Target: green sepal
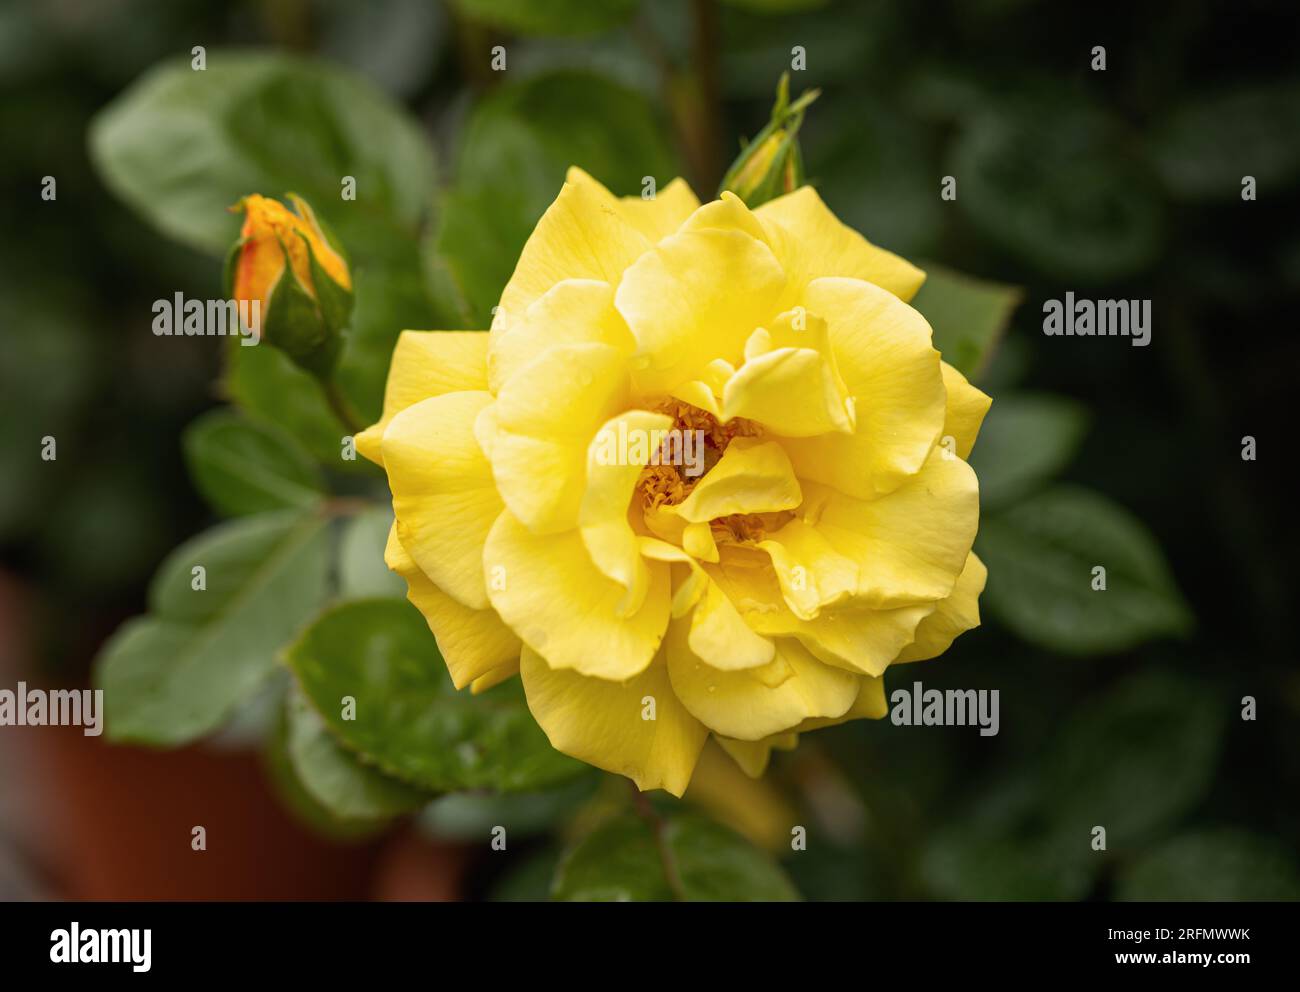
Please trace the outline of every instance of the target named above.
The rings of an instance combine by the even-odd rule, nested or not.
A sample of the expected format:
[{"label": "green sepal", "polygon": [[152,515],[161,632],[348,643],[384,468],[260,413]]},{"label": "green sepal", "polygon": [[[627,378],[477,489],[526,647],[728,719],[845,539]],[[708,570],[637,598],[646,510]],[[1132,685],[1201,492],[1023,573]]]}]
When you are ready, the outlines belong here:
[{"label": "green sepal", "polygon": [[299,280],[288,261],[270,293],[262,324],[262,337],[264,342],[284,352],[298,365],[319,379],[327,379],[331,375],[341,350],[341,339],[338,333],[330,330],[315,299]]},{"label": "green sepal", "polygon": [[[791,104],[789,97],[789,72],[783,74],[778,84],[776,98],[769,123],[750,141],[744,145],[724,176],[719,187],[719,194],[729,191],[740,197],[752,209],[779,196],[792,192],[804,183],[802,156],[797,139],[805,110],[820,94],[819,90],[807,91]],[[756,181],[744,177],[756,164],[764,170]],[[765,150],[775,136],[779,141],[771,153]],[[770,155],[765,162],[756,161],[759,155]]]}]

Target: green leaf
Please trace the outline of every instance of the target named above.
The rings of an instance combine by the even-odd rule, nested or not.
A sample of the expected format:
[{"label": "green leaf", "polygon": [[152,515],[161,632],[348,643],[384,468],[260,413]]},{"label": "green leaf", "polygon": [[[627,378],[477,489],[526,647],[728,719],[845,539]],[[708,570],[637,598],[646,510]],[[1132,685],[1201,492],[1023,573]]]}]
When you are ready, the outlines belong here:
[{"label": "green leaf", "polygon": [[457,182],[442,201],[438,225],[426,247],[435,297],[449,309],[448,317],[464,327],[485,328],[526,240],[541,215],[558,194],[569,166],[579,165],[617,194],[640,193],[644,176],[653,176],[660,188],[677,175],[676,161],[656,113],[644,96],[590,72],[557,71],[501,86],[474,109],[467,124],[457,163]]},{"label": "green leaf", "polygon": [[1086,703],[1063,729],[1046,756],[1045,779],[1048,784],[1046,804],[1057,834],[1083,846],[1089,843],[1094,826],[1105,827],[1108,852],[1129,851],[1184,815],[1205,797],[1213,781],[1220,754],[1225,714],[1219,696],[1210,688],[1185,677],[1158,670],[1133,676],[1093,701]]},{"label": "green leaf", "polygon": [[344,470],[371,464],[362,458],[352,463],[341,460],[342,439],[348,432],[331,411],[318,384],[310,374],[298,367],[283,353],[271,347],[240,348],[235,343],[227,351],[228,364],[222,383],[223,395],[260,421],[275,424],[287,432],[305,448],[317,462]]},{"label": "green leaf", "polygon": [[977,378],[1006,328],[1012,313],[1022,300],[1022,292],[1018,287],[976,279],[938,266],[926,265],[927,278],[910,304],[925,317],[932,329],[934,347],[942,353],[944,360],[968,378]]},{"label": "green leaf", "polygon": [[1087,430],[1088,414],[1085,406],[1065,397],[1043,394],[999,394],[984,421],[970,459],[979,481],[981,506],[996,509],[1032,491],[1053,477],[1068,464]]},{"label": "green leaf", "polygon": [[187,466],[198,490],[215,510],[225,516],[237,516],[279,509],[306,508],[317,502],[324,492],[324,485],[319,472],[309,456],[293,440],[274,428],[253,422],[229,410],[216,410],[202,415],[186,428],[181,441]]},{"label": "green leaf", "polygon": [[451,0],[453,6],[466,17],[500,29],[527,35],[581,35],[607,30],[627,20],[636,9],[637,0],[521,0]]},{"label": "green leaf", "polygon": [[278,716],[273,733],[266,739],[262,752],[263,766],[271,786],[280,801],[298,821],[317,834],[341,842],[359,842],[370,838],[387,825],[388,821],[360,820],[341,820],[319,802],[300,780],[289,753],[287,715],[282,704],[277,710]]},{"label": "green leaf", "polygon": [[954,148],[949,173],[958,178],[957,205],[987,239],[1005,248],[1026,264],[1053,277],[1105,283],[1142,271],[1157,259],[1164,236],[1163,208],[1153,179],[1129,151],[1131,141],[1114,121],[1095,111],[1055,100],[1027,104],[1014,110],[981,113],[970,118]]},{"label": "green leaf", "polygon": [[782,870],[765,855],[735,833],[695,814],[674,815],[654,828],[641,817],[629,814],[600,826],[565,854],[552,885],[553,898],[563,901],[667,901],[679,898],[688,901],[797,901],[799,896]]},{"label": "green leaf", "polygon": [[[990,570],[984,601],[1000,621],[1025,640],[1043,647],[1073,655],[1121,651],[1155,637],[1186,634],[1194,621],[1170,575],[1162,552],[1144,525],[1129,512],[1102,495],[1076,487],[1059,486],[999,512],[983,516],[975,548]],[[1094,567],[1105,567],[1106,589],[1094,591]]]},{"label": "green leaf", "polygon": [[[98,682],[104,691],[107,734],[114,740],[164,746],[183,745],[219,727],[237,704],[251,695],[274,668],[276,653],[316,611],[325,596],[328,568],[328,542],[324,518],[284,512],[247,517],[224,523],[176,549],[162,565],[152,583],[149,594],[150,614],[127,622],[110,640],[98,660]],[[202,567],[205,587],[199,590],[193,569]]]},{"label": "green leaf", "polygon": [[1300,901],[1300,873],[1294,857],[1287,849],[1270,838],[1235,829],[1214,829],[1180,835],[1157,846],[1127,868],[1118,878],[1116,898],[1122,901]]},{"label": "green leaf", "polygon": [[545,832],[591,797],[600,778],[592,772],[548,791],[499,794],[462,792],[445,795],[433,800],[422,812],[419,818],[420,828],[437,838],[460,840],[478,840],[488,837],[493,826],[508,823],[511,838],[526,837]]},{"label": "green leaf", "polygon": [[[278,197],[290,191],[303,195],[351,258],[355,301],[337,376],[351,402],[367,417],[378,417],[391,350],[401,329],[433,326],[433,308],[425,292],[419,245],[435,192],[435,167],[431,144],[411,116],[363,78],[324,62],[265,52],[213,50],[206,71],[193,71],[187,59],[166,62],[142,77],[95,119],[91,129],[91,153],[108,187],[165,234],[207,253],[224,256],[238,231],[238,219],[227,208],[252,191]],[[365,470],[365,462],[340,462],[339,443],[346,430],[334,419],[312,379],[269,347],[229,348],[225,393],[255,415],[288,431],[320,460],[346,470]],[[341,199],[343,177],[356,179],[356,200]]]},{"label": "green leaf", "polygon": [[946,819],[943,826],[925,843],[920,862],[921,879],[928,891],[939,898],[963,901],[1063,901],[1083,899],[1103,861],[1090,849],[1088,832],[1073,838],[1054,834],[1045,813],[1042,780],[1024,763],[1010,773],[979,790],[978,800]]},{"label": "green leaf", "polygon": [[[238,219],[226,209],[246,194],[256,192],[277,196],[291,190],[303,196],[337,233],[354,258],[382,257],[393,252],[383,241],[398,234],[414,239],[427,211],[434,186],[434,160],[431,147],[415,120],[361,76],[316,60],[258,51],[210,50],[205,71],[191,70],[188,57],[166,61],[145,74],[95,118],[90,131],[91,156],[111,190],[164,233],[187,245],[216,256],[223,256],[238,231]],[[356,178],[357,200],[341,199],[342,177]]]},{"label": "green leaf", "polygon": [[338,569],[340,595],[347,599],[379,597],[403,598],[406,594],[406,581],[389,569],[384,560],[384,552],[389,532],[393,522],[393,513],[389,507],[377,506],[359,513],[347,522],[340,542]]},{"label": "green leaf", "polygon": [[1300,175],[1300,87],[1292,80],[1239,87],[1195,97],[1169,114],[1150,139],[1154,161],[1169,188],[1181,198],[1211,200],[1240,200],[1244,175],[1254,176],[1258,184],[1257,196],[1263,197],[1292,185]]},{"label": "green leaf", "polygon": [[[324,612],[284,654],[313,704],[339,739],[382,770],[415,785],[436,791],[486,788],[512,792],[544,788],[580,773],[585,766],[553,750],[528,711],[518,679],[477,695],[455,691],[432,634],[416,608],[397,599],[369,599],[341,604]],[[344,719],[344,697],[355,699],[355,719]]]},{"label": "green leaf", "polygon": [[418,808],[429,800],[428,794],[370,768],[338,743],[300,689],[294,686],[286,697],[286,737],[287,753],[299,781],[316,802],[338,819],[368,821],[385,820]]},{"label": "green leaf", "polygon": [[940,241],[946,206],[935,193],[932,136],[921,122],[889,100],[866,98],[860,93],[831,88],[814,109],[820,126],[808,129],[805,144],[807,174],[813,177],[819,193],[841,221],[858,231],[874,243],[911,258],[935,251]]}]

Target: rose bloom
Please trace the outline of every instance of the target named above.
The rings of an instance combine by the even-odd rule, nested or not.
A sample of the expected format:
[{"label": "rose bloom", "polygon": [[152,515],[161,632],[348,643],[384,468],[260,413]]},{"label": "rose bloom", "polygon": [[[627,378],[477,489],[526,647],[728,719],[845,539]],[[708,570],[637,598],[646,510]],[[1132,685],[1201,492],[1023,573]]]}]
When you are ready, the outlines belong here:
[{"label": "rose bloom", "polygon": [[[357,437],[358,450],[387,469],[396,520],[385,555],[431,628],[456,686],[482,690],[520,673],[531,712],[558,750],[652,788],[682,795],[709,734],[752,776],[763,773],[773,748],[791,748],[800,732],[887,712],[882,675],[890,664],[933,658],[977,622],[986,570],[971,550],[978,523],[978,483],[966,460],[990,400],[940,359],[925,319],[907,304],[925,278],[921,271],[842,225],[809,186],[751,210],[729,192],[703,207],[680,179],[649,200],[616,197],[576,167],[527,242],[488,332],[403,332],[394,351],[382,419]],[[684,444],[622,443],[671,429],[705,441],[693,466],[674,456]]]},{"label": "rose bloom", "polygon": [[259,300],[263,316],[267,315],[271,296],[288,265],[309,295],[316,296],[311,272],[309,247],[318,264],[333,281],[345,289],[351,290],[350,273],[345,262],[330,246],[310,206],[299,197],[289,194],[294,210],[276,200],[256,194],[243,197],[234,209],[243,211],[245,216],[234,261],[232,296],[238,300]]}]

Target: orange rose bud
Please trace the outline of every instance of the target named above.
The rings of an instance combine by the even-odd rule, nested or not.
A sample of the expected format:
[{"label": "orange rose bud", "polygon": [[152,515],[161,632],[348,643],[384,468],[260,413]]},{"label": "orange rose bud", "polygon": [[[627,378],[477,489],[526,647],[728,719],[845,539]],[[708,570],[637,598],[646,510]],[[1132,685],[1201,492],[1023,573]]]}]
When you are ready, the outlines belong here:
[{"label": "orange rose bud", "polygon": [[295,362],[319,376],[329,375],[337,359],[352,305],[352,285],[348,264],[325,235],[311,207],[297,195],[287,194],[293,210],[278,201],[256,193],[243,198],[231,210],[242,210],[245,216],[239,240],[232,248],[227,265],[228,293],[236,301],[257,301],[261,318],[260,337],[287,353]]}]

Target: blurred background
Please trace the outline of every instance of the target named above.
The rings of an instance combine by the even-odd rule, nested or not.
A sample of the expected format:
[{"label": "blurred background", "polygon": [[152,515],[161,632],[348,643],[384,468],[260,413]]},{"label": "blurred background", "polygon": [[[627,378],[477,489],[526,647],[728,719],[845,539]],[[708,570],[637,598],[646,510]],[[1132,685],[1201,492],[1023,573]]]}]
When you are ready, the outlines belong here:
[{"label": "blurred background", "polygon": [[[801,131],[808,175],[843,221],[920,264],[963,272],[997,342],[974,379],[995,401],[974,456],[985,512],[977,547],[990,569],[983,624],[939,660],[889,674],[888,683],[1001,690],[1001,733],[858,723],[808,736],[759,783],[707,801],[761,842],[792,808],[833,838],[783,862],[807,899],[1171,899],[1300,897],[1300,680],[1292,641],[1297,537],[1282,400],[1294,395],[1300,348],[1293,328],[1300,289],[1300,21],[1290,3],[1066,4],[1027,0],[903,4],[844,0],[619,0],[525,4],[520,0],[243,0],[0,2],[0,161],[5,219],[0,255],[0,684],[88,685],[95,651],[123,620],[144,610],[147,580],[168,551],[214,519],[188,480],[179,437],[188,422],[221,401],[222,343],[159,347],[149,328],[155,298],[220,295],[220,262],[161,231],[109,189],[88,148],[94,116],[159,61],[241,46],[297,53],[351,69],[411,113],[435,152],[437,194],[407,244],[416,278],[394,326],[480,327],[529,230],[575,160],[621,195],[640,191],[642,175],[683,175],[707,198],[740,144],[766,123],[776,80],[800,45],[807,58],[791,89],[823,88]],[[173,752],[114,747],[74,729],[0,728],[0,898],[504,898],[540,895],[554,854],[551,823],[580,796],[534,810],[535,838],[508,870],[460,838],[479,812],[444,806],[362,839],[316,828],[282,796],[257,744],[256,712],[214,740]],[[1042,302],[1065,295],[1152,301],[1153,341],[1044,337]],[[1085,584],[1100,555],[1140,594],[1103,606]],[[387,358],[353,364],[356,402],[373,414]],[[187,846],[195,822],[216,839],[202,858]],[[1093,824],[1108,826],[1104,856],[1086,843]],[[58,437],[58,461],[39,458],[42,436]],[[509,69],[492,72],[489,51],[502,44]],[[45,175],[57,177],[57,201],[40,198]],[[956,200],[940,199],[943,176],[956,177]],[[1242,177],[1256,178],[1257,200],[1242,200]],[[1257,700],[1257,719],[1242,720],[1243,696]],[[1257,460],[1242,459],[1244,437],[1256,438]]]}]

